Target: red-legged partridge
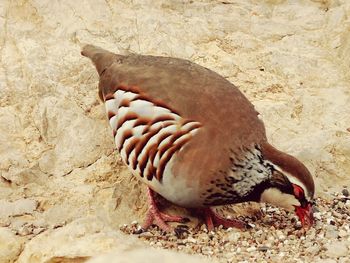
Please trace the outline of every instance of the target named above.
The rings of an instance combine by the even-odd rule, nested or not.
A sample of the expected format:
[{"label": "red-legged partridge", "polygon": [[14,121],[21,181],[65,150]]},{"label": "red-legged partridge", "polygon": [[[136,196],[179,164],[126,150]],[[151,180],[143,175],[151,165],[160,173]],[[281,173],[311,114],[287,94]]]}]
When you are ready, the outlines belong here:
[{"label": "red-legged partridge", "polygon": [[195,208],[201,210],[205,216],[208,227],[212,229],[216,225],[240,227],[244,226],[240,221],[221,218],[210,209],[211,206],[239,203],[250,201],[270,203],[296,212],[303,225],[311,225],[313,221],[312,212],[312,201],[314,193],[314,184],[312,176],[305,166],[295,158],[276,149],[267,142],[264,125],[253,106],[235,86],[213,71],[183,59],[164,57],[133,55],[124,56],[115,54],[91,45],[86,45],[81,53],[93,61],[100,77],[99,88],[99,96],[104,103],[117,148],[123,160],[135,176],[149,186],[150,209],[146,221],[145,228],[154,223],[167,232],[171,229],[166,221],[181,221],[181,217],[164,214],[158,208],[154,198],[154,191],[174,204],[188,208]]}]

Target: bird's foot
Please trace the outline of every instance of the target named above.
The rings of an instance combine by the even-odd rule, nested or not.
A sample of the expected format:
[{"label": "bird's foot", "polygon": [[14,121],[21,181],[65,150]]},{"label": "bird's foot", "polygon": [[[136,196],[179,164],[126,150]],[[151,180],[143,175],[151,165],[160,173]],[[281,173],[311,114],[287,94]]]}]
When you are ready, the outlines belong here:
[{"label": "bird's foot", "polygon": [[147,214],[145,222],[142,228],[146,230],[147,229],[152,225],[156,225],[157,226],[162,230],[166,232],[170,232],[174,229],[165,222],[175,222],[184,223],[188,221],[188,219],[184,217],[171,215],[164,213],[160,211],[155,200],[154,199],[154,192],[149,187],[148,189],[148,194],[150,206],[149,210]]},{"label": "bird's foot", "polygon": [[148,229],[151,225],[155,225],[159,227],[162,230],[166,232],[170,232],[174,229],[165,222],[177,222],[182,223],[186,222],[186,218],[179,216],[175,216],[167,214],[160,212],[157,208],[153,208],[151,207],[148,212],[146,218],[145,222],[142,228],[144,229]]},{"label": "bird's foot", "polygon": [[205,209],[200,209],[200,213],[204,216],[205,222],[209,231],[213,230],[215,226],[216,227],[221,225],[225,228],[233,227],[234,228],[242,229],[242,230],[247,228],[247,224],[244,222],[240,220],[236,219],[226,219],[219,215],[215,213],[212,209],[208,208],[203,208]]}]

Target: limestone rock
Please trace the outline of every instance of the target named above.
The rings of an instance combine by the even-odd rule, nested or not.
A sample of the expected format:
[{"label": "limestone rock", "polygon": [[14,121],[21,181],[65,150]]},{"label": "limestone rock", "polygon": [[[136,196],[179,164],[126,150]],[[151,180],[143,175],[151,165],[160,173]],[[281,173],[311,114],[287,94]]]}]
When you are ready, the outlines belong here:
[{"label": "limestone rock", "polygon": [[28,199],[20,199],[13,202],[9,202],[5,200],[0,200],[0,219],[5,218],[9,216],[17,216],[25,214],[32,214],[35,209],[36,209],[38,204],[36,200]]},{"label": "limestone rock", "polygon": [[9,229],[2,227],[0,229],[0,262],[7,263],[11,262],[15,262],[21,252],[24,241],[23,239],[19,237],[14,235]]},{"label": "limestone rock", "polygon": [[142,242],[131,236],[126,236],[120,232],[112,229],[102,221],[97,218],[87,217],[71,222],[71,223],[53,230],[49,230],[35,237],[26,244],[18,260],[19,263],[36,262],[58,262],[54,260],[71,260],[75,259],[77,260],[84,259],[111,251],[112,249],[117,248],[121,250],[145,246]]},{"label": "limestone rock", "polygon": [[326,245],[327,253],[328,256],[332,258],[335,258],[344,257],[348,255],[348,245],[346,242],[342,241],[336,241]]},{"label": "limestone rock", "polygon": [[108,133],[107,127],[101,124],[100,122],[87,117],[79,107],[70,101],[64,101],[60,100],[55,97],[48,97],[39,101],[38,107],[34,111],[35,116],[34,120],[39,129],[43,139],[48,144],[53,146],[52,149],[45,152],[39,162],[40,169],[45,172],[56,175],[63,175],[71,171],[76,167],[85,167],[96,161],[101,155],[102,150],[101,143]]}]

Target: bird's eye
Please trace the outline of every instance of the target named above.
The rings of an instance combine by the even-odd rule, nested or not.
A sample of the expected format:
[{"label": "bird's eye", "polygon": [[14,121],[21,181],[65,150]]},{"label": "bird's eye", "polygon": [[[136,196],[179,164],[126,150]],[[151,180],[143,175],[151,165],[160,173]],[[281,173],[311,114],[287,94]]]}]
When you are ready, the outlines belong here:
[{"label": "bird's eye", "polygon": [[294,195],[299,199],[303,199],[304,197],[304,191],[300,186],[293,184]]}]

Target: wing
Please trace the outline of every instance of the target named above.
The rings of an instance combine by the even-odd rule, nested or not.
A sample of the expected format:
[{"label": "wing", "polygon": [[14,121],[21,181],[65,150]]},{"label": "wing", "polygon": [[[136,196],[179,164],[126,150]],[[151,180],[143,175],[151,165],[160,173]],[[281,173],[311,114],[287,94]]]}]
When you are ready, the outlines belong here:
[{"label": "wing", "polygon": [[[168,110],[172,114],[179,116],[184,121],[192,121],[203,126],[195,137],[189,143],[194,147],[187,147],[189,151],[184,151],[178,156],[183,162],[187,162],[187,173],[196,173],[204,176],[210,171],[224,170],[230,166],[229,154],[232,149],[239,149],[266,139],[264,125],[258,118],[254,107],[236,87],[218,74],[208,69],[185,60],[173,58],[135,55],[127,56],[117,55],[92,46],[88,46],[83,49],[82,54],[92,59],[100,75],[100,81],[99,88],[101,96],[106,100],[113,96],[119,87],[124,87],[131,92],[140,95],[143,100]],[[199,161],[197,156],[202,156]]]}]

